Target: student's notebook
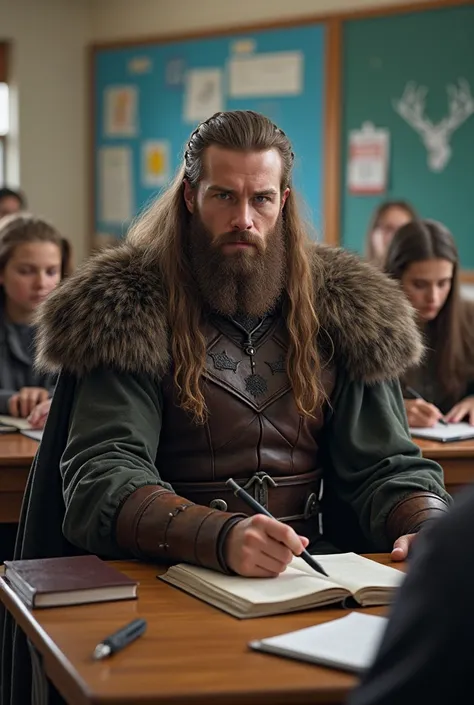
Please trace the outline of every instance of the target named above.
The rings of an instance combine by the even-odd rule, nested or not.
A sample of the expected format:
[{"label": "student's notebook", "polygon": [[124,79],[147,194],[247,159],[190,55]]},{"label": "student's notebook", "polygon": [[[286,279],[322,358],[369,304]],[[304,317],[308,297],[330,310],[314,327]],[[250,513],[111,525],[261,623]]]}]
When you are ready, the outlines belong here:
[{"label": "student's notebook", "polygon": [[39,442],[42,440],[43,430],[32,429],[27,419],[20,418],[4,415],[0,415],[0,425],[6,429],[10,429],[14,431],[19,431],[23,435]]},{"label": "student's notebook", "polygon": [[13,427],[19,430],[23,430],[31,428],[30,424],[27,419],[5,415],[0,415],[0,424]]},{"label": "student's notebook", "polygon": [[273,637],[253,641],[248,644],[251,649],[352,672],[360,673],[368,668],[372,664],[385,630],[387,622],[387,618],[353,612],[347,616],[318,625]]},{"label": "student's notebook", "polygon": [[467,423],[450,423],[446,425],[440,424],[439,423],[434,426],[429,428],[419,428],[411,427],[410,430],[411,435],[415,437],[442,442],[451,442],[464,440],[474,438],[474,426]]},{"label": "student's notebook", "polygon": [[207,569],[186,564],[180,564],[170,567],[161,579],[239,618],[251,618],[284,613],[344,602],[350,597],[362,606],[384,605],[392,601],[394,594],[404,577],[403,572],[351,553],[314,556],[330,577],[315,572],[301,558],[295,558],[284,572],[275,578],[248,578],[221,574]]},{"label": "student's notebook", "polygon": [[34,608],[70,605],[136,598],[137,587],[138,583],[122,573],[110,564],[93,555],[10,561],[5,561],[5,577],[10,585],[26,604]]}]

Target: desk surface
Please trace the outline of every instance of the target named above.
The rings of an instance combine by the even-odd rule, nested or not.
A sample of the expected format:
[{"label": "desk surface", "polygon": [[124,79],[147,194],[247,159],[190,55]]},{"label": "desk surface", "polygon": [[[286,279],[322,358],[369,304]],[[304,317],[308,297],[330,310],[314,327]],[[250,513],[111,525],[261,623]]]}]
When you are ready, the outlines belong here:
[{"label": "desk surface", "polygon": [[428,458],[437,460],[459,458],[472,458],[474,461],[474,439],[470,439],[463,441],[443,443],[426,439],[414,438],[414,442],[419,446],[424,456]]},{"label": "desk surface", "polygon": [[[270,636],[324,622],[348,613],[341,608],[326,608],[280,616],[246,620],[238,620],[156,579],[158,567],[132,562],[114,564],[140,583],[138,600],[29,611],[4,581],[0,579],[0,598],[42,655],[46,673],[68,702],[76,704],[133,705],[137,703],[185,705],[261,705],[300,704],[325,705],[343,703],[356,678],[346,673],[249,651],[246,644],[252,639]],[[102,662],[92,662],[91,654],[96,644],[119,627],[137,617],[146,618],[148,625],[146,634],[121,652]],[[384,608],[363,609],[365,613],[384,614]],[[387,555],[372,556],[383,563],[390,563]]]},{"label": "desk surface", "polygon": [[39,443],[19,433],[0,434],[0,467],[11,466],[30,466],[38,447]]},{"label": "desk surface", "polygon": [[25,487],[29,471],[35,454],[38,448],[38,442],[26,437],[19,433],[0,434],[0,523],[14,523],[18,522]]}]

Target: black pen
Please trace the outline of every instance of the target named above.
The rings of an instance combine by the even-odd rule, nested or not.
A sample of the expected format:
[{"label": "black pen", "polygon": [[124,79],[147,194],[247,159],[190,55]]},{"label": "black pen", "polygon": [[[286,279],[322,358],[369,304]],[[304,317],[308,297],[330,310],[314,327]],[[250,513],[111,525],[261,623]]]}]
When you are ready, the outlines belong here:
[{"label": "black pen", "polygon": [[[239,497],[251,508],[257,513],[263,514],[270,518],[274,518],[268,510],[266,509],[250,495],[231,478],[226,481],[227,485],[233,489],[235,495]],[[309,553],[305,548],[302,553],[298,557],[302,558],[306,563],[316,571],[328,577],[328,575],[323,568]]]},{"label": "black pen", "polygon": [[107,657],[121,650],[135,640],[145,632],[147,624],[144,619],[135,619],[99,643],[96,647],[93,653],[93,659],[99,660]]},{"label": "black pen", "polygon": [[[408,386],[404,388],[406,389],[406,391],[416,399],[423,400],[421,401],[426,401],[415,389],[409,386]],[[448,422],[445,419],[441,417],[438,421],[440,424],[448,426]]]}]

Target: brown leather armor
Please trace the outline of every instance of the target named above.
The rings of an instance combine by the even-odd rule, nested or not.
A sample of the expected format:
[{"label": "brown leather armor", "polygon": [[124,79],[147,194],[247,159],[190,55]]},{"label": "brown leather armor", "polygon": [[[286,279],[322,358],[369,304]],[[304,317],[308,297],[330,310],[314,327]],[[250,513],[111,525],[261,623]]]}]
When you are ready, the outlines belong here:
[{"label": "brown leather armor", "polygon": [[[235,521],[249,513],[247,507],[224,484],[232,476],[275,515],[312,540],[319,535],[319,504],[321,488],[321,469],[319,463],[319,437],[323,426],[325,406],[323,402],[313,418],[303,418],[298,412],[286,370],[287,334],[283,318],[275,317],[269,321],[260,338],[254,344],[254,355],[244,353],[242,342],[244,336],[229,323],[223,329],[207,321],[204,330],[208,343],[204,390],[209,417],[204,425],[197,425],[179,406],[171,371],[162,381],[163,417],[156,463],[161,478],[172,485],[176,495],[155,486],[143,487],[132,494],[124,504],[117,520],[117,541],[137,556],[156,556],[163,560],[186,560],[221,569],[225,567],[217,549],[219,535],[231,528]],[[335,382],[334,370],[327,368],[323,371],[322,381],[326,397],[330,398]]]},{"label": "brown leather armor", "polygon": [[[177,493],[195,503],[233,512],[248,513],[248,509],[224,484],[231,476],[275,516],[308,535],[316,535],[321,472],[319,464],[318,441],[324,419],[324,406],[317,411],[314,419],[303,418],[297,410],[286,369],[287,336],[283,319],[274,320],[255,346],[253,375],[250,357],[243,350],[241,332],[235,331],[231,337],[209,323],[205,330],[208,346],[204,391],[209,414],[207,423],[197,426],[179,406],[172,378],[168,374],[163,383],[163,420],[156,465],[161,477],[172,485]],[[334,384],[334,372],[328,370],[322,375],[326,395],[330,397]]]}]

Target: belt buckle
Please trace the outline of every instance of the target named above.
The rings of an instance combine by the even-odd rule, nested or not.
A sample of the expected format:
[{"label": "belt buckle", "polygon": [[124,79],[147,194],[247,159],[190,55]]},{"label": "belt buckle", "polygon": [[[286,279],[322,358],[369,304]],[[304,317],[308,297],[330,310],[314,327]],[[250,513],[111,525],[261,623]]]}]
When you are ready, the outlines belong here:
[{"label": "belt buckle", "polygon": [[251,494],[255,500],[261,504],[264,508],[268,509],[268,488],[277,486],[275,480],[264,471],[258,471],[253,475],[243,487],[246,491],[250,490],[249,494]]}]

